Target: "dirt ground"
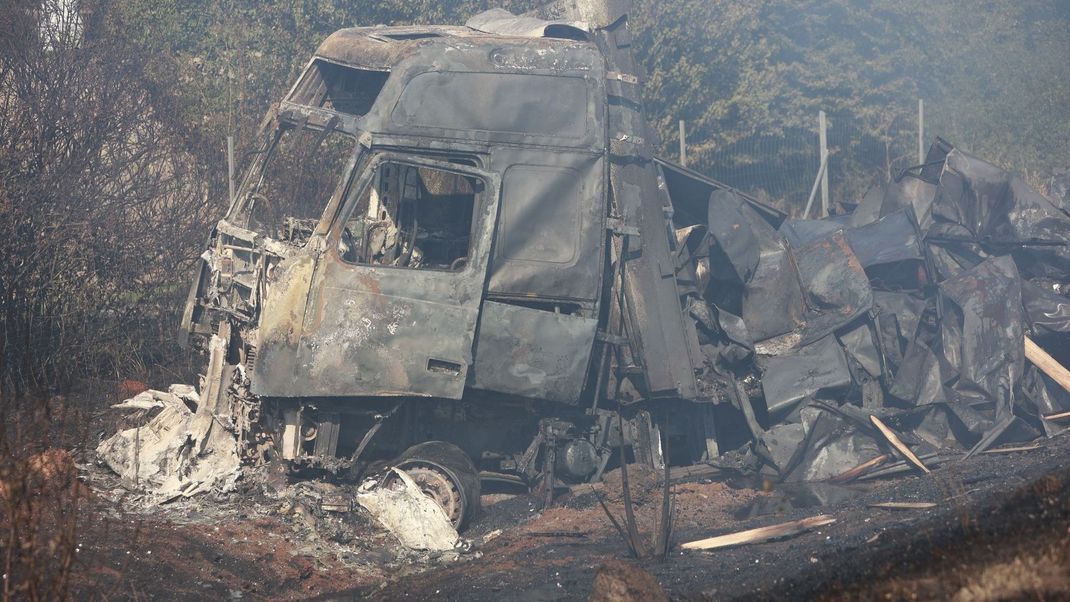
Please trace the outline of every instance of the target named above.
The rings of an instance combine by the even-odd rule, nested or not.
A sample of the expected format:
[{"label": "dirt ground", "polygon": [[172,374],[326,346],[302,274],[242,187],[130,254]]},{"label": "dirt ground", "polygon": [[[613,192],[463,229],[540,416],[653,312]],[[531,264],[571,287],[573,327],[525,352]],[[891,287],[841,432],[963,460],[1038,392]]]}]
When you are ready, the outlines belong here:
[{"label": "dirt ground", "polygon": [[[940,466],[929,475],[916,474],[846,486],[824,484],[787,486],[728,477],[676,484],[675,544],[668,562],[639,562],[674,599],[778,599],[789,598],[864,599],[1058,599],[1070,596],[1070,436],[1040,441],[1037,449],[981,456]],[[315,483],[294,484],[274,473],[248,478],[243,493],[219,500],[203,497],[145,509],[137,497],[124,493],[117,478],[88,461],[82,472],[93,491],[98,518],[83,528],[76,596],[142,599],[395,599],[534,600],[587,599],[599,567],[610,559],[627,559],[627,550],[598,505],[595,492],[587,485],[561,497],[555,507],[540,511],[534,498],[518,492],[486,493],[482,513],[463,535],[474,542],[470,551],[435,558],[404,550],[358,511],[341,514],[321,511],[319,501],[346,492]],[[681,552],[679,542],[827,513],[837,522],[793,538],[708,552]],[[640,486],[638,515],[641,528],[650,533],[657,499],[650,475],[634,474]],[[924,501],[938,504],[928,510],[887,510],[868,505],[888,501]],[[612,479],[599,488],[612,510],[620,514],[619,487]]]}]

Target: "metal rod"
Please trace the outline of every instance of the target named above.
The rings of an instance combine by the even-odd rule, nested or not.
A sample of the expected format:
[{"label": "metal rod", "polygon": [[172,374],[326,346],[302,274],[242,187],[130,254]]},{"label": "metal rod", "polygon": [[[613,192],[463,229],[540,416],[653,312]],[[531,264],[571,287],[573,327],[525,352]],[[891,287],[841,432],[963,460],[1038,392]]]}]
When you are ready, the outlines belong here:
[{"label": "metal rod", "polygon": [[815,198],[818,187],[822,179],[827,164],[824,160],[820,166],[809,196],[807,204],[801,217],[807,219],[814,200]]},{"label": "metal rod", "polygon": [[918,101],[918,163],[920,164],[925,162],[924,134],[924,104],[923,99],[919,98]]},{"label": "metal rod", "polygon": [[226,139],[227,147],[228,184],[229,194],[229,199],[230,203],[233,203],[236,195],[235,186],[235,173],[233,136],[228,135]]},{"label": "metal rod", "polygon": [[679,148],[680,164],[685,167],[687,166],[686,143],[685,121],[681,119],[679,122]]},{"label": "metal rod", "polygon": [[822,201],[820,218],[829,216],[829,185],[827,167],[828,156],[827,139],[827,126],[826,115],[824,111],[819,111],[819,134],[820,156],[822,164],[821,181],[821,197]]}]

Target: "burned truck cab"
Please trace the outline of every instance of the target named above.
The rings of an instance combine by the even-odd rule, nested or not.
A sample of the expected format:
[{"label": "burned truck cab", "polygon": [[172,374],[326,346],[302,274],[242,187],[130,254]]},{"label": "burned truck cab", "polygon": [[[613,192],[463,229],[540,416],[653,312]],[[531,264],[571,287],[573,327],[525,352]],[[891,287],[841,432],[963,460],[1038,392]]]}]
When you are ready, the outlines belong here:
[{"label": "burned truck cab", "polygon": [[[637,81],[608,70],[606,56],[583,25],[519,18],[493,10],[461,27],[343,29],[326,38],[287,95],[265,121],[263,146],[251,158],[231,207],[215,231],[187,306],[181,337],[202,342],[211,354],[203,388],[218,413],[229,413],[257,459],[344,458],[432,464],[456,484],[477,473],[520,482],[596,479],[624,434],[635,431],[646,443],[636,457],[660,461],[660,445],[649,413],[638,413],[612,433],[605,400],[623,389],[609,365],[647,385],[649,366],[662,367],[662,396],[686,397],[695,383],[685,344],[673,345],[665,333],[684,324],[666,243],[671,237],[667,193],[646,227],[657,236],[629,254],[649,263],[649,280],[663,292],[629,289],[634,268],[618,270],[623,232],[638,238],[639,226],[626,224],[620,204],[642,192],[622,174],[619,206],[613,207],[607,80]],[[675,350],[649,362],[635,345],[622,356],[613,348],[641,336],[651,350],[659,345]],[[673,324],[650,322],[661,311]],[[673,353],[686,355],[675,368]]]},{"label": "burned truck cab", "polygon": [[[252,393],[275,397],[357,397],[408,396],[460,399],[468,388],[515,396],[573,403],[580,400],[597,323],[605,233],[603,77],[600,56],[592,44],[573,40],[470,35],[466,28],[403,29],[375,28],[338,31],[324,42],[279,110],[279,121],[314,124],[321,133],[339,129],[357,140],[351,165],[314,230],[316,258],[289,275],[286,286],[274,285],[265,300]],[[306,297],[287,290],[291,286],[310,289]]]}]

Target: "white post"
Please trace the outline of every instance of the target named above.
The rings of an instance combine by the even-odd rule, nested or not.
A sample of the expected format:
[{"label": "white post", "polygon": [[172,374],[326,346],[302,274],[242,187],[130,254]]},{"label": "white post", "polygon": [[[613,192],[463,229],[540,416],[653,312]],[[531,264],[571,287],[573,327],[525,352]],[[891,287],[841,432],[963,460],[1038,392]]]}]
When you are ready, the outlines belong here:
[{"label": "white post", "polygon": [[821,189],[821,218],[829,216],[829,190],[828,169],[827,128],[826,115],[824,111],[819,111],[819,139],[820,151]]},{"label": "white post", "polygon": [[686,143],[685,122],[681,119],[679,122],[679,150],[680,164],[685,167],[687,166]]},{"label": "white post", "polygon": [[819,170],[816,176],[805,207],[801,217],[803,219],[808,219],[809,214],[818,188],[827,167],[827,162],[823,162],[819,168]]},{"label": "white post", "polygon": [[924,133],[924,106],[923,99],[919,98],[918,101],[918,164],[923,164],[925,160]]},{"label": "white post", "polygon": [[236,194],[235,189],[235,177],[234,154],[233,136],[228,135],[226,139],[227,145],[228,186],[229,192],[229,202],[233,203]]}]

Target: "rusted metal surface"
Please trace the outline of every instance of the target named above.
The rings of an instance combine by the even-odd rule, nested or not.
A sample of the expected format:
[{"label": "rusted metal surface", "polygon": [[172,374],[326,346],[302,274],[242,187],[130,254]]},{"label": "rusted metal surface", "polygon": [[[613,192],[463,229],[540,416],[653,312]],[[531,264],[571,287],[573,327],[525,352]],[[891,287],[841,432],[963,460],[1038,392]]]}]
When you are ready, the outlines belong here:
[{"label": "rusted metal surface", "polygon": [[595,319],[531,309],[519,306],[487,301],[482,308],[482,326],[479,333],[473,387],[502,393],[569,403],[578,403],[583,387],[597,327]]}]

